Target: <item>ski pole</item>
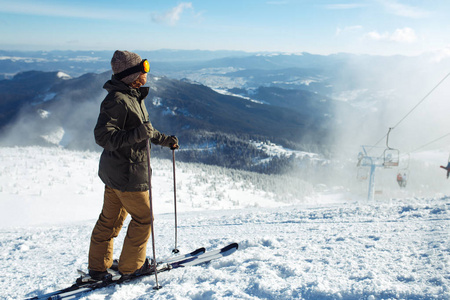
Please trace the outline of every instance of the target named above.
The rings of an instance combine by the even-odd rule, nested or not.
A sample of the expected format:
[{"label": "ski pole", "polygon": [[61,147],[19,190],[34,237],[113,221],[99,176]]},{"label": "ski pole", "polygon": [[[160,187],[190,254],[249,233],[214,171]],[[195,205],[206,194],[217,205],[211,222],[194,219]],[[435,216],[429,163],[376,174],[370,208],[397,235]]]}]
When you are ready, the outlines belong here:
[{"label": "ski pole", "polygon": [[155,244],[154,229],[153,207],[152,198],[151,174],[150,153],[150,139],[147,139],[147,143],[146,147],[147,153],[148,178],[149,182],[149,201],[150,207],[151,221],[150,226],[151,224],[151,236],[152,242],[153,260],[152,265],[153,263],[155,277],[155,281],[156,285],[155,285],[154,289],[160,289],[161,287],[158,283],[157,273],[156,256]]},{"label": "ski pole", "polygon": [[176,184],[175,165],[175,149],[172,149],[173,168],[173,174],[174,192],[174,208],[175,226],[175,247],[172,251],[172,253],[179,253],[179,249],[177,249],[177,213],[176,194]]}]

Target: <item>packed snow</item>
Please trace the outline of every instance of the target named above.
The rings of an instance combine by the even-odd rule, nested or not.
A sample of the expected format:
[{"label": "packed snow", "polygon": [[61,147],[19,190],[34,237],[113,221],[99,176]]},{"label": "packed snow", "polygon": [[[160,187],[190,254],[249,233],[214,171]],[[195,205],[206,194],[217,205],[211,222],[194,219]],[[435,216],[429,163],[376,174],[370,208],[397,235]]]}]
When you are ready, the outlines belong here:
[{"label": "packed snow", "polygon": [[269,141],[259,142],[261,141],[251,141],[251,142],[257,149],[262,150],[268,155],[272,157],[277,156],[277,157],[282,156],[287,156],[294,155],[301,158],[306,156],[312,159],[314,159],[319,160],[319,156],[315,153],[313,153],[302,151],[298,151],[286,148],[276,144]]},{"label": "packed snow", "polygon": [[[450,198],[442,191],[428,192],[428,196],[415,196],[404,191],[397,194],[403,197],[379,197],[371,203],[349,190],[328,188],[326,193],[315,184],[279,175],[262,175],[210,166],[177,162],[178,248],[184,253],[203,246],[209,250],[234,242],[239,243],[239,250],[231,255],[206,265],[173,270],[159,275],[160,290],[154,290],[154,277],[146,277],[131,283],[109,287],[85,294],[80,299],[353,299],[450,299]],[[0,262],[2,269],[0,280],[0,299],[20,299],[36,296],[69,286],[76,280],[78,269],[86,270],[90,235],[102,205],[103,185],[96,175],[100,152],[78,152],[55,148],[26,147],[22,148],[0,148]],[[152,158],[156,253],[158,261],[170,256],[174,245],[172,161]],[[128,221],[116,241],[114,253],[119,256]],[[444,173],[436,167],[438,174],[444,177]],[[149,243],[148,256],[152,253]]]}]

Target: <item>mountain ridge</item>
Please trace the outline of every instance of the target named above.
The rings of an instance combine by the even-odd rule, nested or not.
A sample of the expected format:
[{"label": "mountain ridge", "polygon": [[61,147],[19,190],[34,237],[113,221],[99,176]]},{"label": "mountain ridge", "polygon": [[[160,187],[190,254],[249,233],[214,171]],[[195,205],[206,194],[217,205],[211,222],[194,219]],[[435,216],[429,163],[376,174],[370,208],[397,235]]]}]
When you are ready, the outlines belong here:
[{"label": "mountain ridge", "polygon": [[[146,101],[153,126],[164,133],[177,135],[188,150],[195,145],[207,143],[216,147],[214,152],[183,151],[179,156],[181,160],[197,160],[232,167],[243,167],[251,169],[263,169],[268,167],[257,164],[252,164],[247,161],[256,158],[266,159],[267,155],[253,146],[250,140],[269,141],[299,149],[302,143],[326,143],[328,132],[334,124],[330,123],[328,117],[322,116],[322,109],[312,110],[305,106],[308,110],[293,110],[275,103],[265,104],[219,93],[208,87],[197,83],[149,75],[148,84],[151,89]],[[55,143],[55,138],[49,139],[52,134],[60,141],[56,144],[72,149],[89,150],[99,150],[93,139],[92,130],[95,125],[100,103],[106,94],[102,87],[111,76],[111,70],[100,74],[88,73],[76,78],[61,78],[57,72],[48,72],[32,71],[18,74],[10,80],[0,81],[0,86],[9,89],[12,83],[26,87],[21,100],[15,102],[15,112],[8,118],[0,118],[0,125],[3,131],[1,145],[27,145],[31,144],[48,145]],[[315,119],[321,119],[329,123],[319,126]],[[10,104],[0,100],[0,108]],[[306,102],[318,102],[313,99],[305,99]],[[20,91],[16,91],[16,97],[20,98]],[[162,152],[156,146],[155,153]],[[306,93],[309,97],[314,94]],[[4,93],[0,87],[0,94]],[[34,97],[29,97],[30,92]]]},{"label": "mountain ridge", "polygon": [[[426,95],[450,68],[450,58],[443,57],[439,60],[429,55],[413,57],[398,56],[386,57],[348,54],[320,55],[307,53],[291,54],[191,51],[165,51],[139,51],[151,61],[150,85],[152,91],[147,101],[155,126],[163,132],[179,135],[189,150],[180,155],[183,159],[205,161],[227,166],[243,166],[252,170],[268,159],[267,155],[254,147],[250,141],[273,143],[294,150],[314,149],[319,154],[329,153],[334,146],[367,144],[379,139],[411,106],[422,95]],[[0,125],[5,142],[23,144],[32,141],[56,144],[75,149],[97,149],[91,131],[95,123],[99,105],[105,94],[101,87],[111,74],[109,62],[112,51],[95,52],[67,51],[35,52],[7,52],[0,50],[0,75],[7,79],[1,82],[4,89],[0,89]],[[445,127],[435,121],[448,119],[438,107],[445,104],[445,90],[441,88],[432,95],[434,103],[427,107],[427,113],[415,114],[410,126],[397,129],[392,140],[401,146],[407,141],[412,147],[418,144],[415,140],[428,141],[431,130],[437,137]],[[53,78],[41,88],[32,87],[50,75],[41,73],[41,78],[20,81],[21,76],[31,76],[29,71],[53,72]],[[196,151],[203,145],[209,145],[208,151]],[[72,77],[57,77],[62,72]],[[54,135],[48,132],[52,128],[57,128]],[[290,161],[286,153],[281,160]],[[77,111],[78,119],[70,116]],[[22,60],[13,58],[22,54]],[[6,134],[15,129],[16,134]]]}]

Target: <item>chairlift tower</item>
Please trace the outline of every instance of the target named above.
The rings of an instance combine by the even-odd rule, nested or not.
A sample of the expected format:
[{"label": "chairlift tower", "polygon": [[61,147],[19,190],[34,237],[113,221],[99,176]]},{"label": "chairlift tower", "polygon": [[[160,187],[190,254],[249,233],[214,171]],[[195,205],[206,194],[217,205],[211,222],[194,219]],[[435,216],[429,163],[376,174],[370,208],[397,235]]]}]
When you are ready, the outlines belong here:
[{"label": "chairlift tower", "polygon": [[366,167],[370,167],[369,183],[368,190],[368,201],[372,201],[374,200],[375,188],[375,176],[376,168],[379,167],[385,167],[385,163],[384,158],[383,156],[379,157],[375,157],[369,156],[366,150],[366,147],[374,148],[373,147],[367,146],[361,146],[363,151],[358,154],[358,166]]}]

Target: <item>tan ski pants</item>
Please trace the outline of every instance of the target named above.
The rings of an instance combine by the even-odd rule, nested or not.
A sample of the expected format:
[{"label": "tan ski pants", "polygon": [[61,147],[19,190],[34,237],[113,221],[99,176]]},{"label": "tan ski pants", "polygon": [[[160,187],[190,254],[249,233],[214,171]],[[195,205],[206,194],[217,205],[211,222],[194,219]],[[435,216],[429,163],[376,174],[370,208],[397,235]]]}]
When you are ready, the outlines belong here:
[{"label": "tan ski pants", "polygon": [[129,224],[119,261],[119,271],[123,274],[128,274],[132,273],[141,267],[145,263],[147,242],[151,232],[151,215],[149,205],[149,195],[148,191],[140,192],[123,192],[105,186],[104,201],[102,211],[92,233],[89,252],[89,264],[88,269],[96,271],[104,271],[112,266],[113,260],[113,244],[121,229],[125,219],[129,213],[132,218]]}]

